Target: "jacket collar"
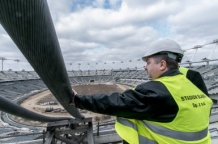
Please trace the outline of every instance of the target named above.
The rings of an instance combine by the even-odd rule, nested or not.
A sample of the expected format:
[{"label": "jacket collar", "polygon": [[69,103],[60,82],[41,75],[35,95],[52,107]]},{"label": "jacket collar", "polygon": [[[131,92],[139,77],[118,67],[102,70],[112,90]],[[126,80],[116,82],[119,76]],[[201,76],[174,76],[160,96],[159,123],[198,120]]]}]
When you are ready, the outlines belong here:
[{"label": "jacket collar", "polygon": [[159,79],[160,77],[169,76],[174,76],[179,74],[183,74],[177,69],[169,69],[169,70],[165,72],[161,75],[160,74]]}]

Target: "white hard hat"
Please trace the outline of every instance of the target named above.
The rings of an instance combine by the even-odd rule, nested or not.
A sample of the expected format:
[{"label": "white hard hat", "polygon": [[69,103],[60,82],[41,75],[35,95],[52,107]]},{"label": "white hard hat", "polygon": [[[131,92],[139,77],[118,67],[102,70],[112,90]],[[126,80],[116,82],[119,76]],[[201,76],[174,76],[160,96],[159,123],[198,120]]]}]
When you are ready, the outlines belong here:
[{"label": "white hard hat", "polygon": [[181,48],[179,44],[173,40],[169,39],[160,39],[162,40],[158,40],[154,42],[146,49],[146,53],[145,54],[142,58],[145,62],[147,57],[158,53],[162,53],[162,52],[166,54],[171,58],[179,62],[181,62],[181,60],[183,56],[184,52]]}]

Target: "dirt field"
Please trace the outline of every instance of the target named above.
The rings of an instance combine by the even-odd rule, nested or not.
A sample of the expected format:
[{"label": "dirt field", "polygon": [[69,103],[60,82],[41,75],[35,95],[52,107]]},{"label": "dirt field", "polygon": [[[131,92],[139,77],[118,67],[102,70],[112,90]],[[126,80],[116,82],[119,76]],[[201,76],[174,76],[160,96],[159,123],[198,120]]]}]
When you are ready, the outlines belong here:
[{"label": "dirt field", "polygon": [[[26,108],[34,112],[48,116],[57,117],[62,117],[71,116],[66,112],[45,112],[46,108],[48,109],[49,107],[55,109],[62,109],[64,108],[60,105],[56,99],[50,92],[51,91],[45,91],[43,92],[30,97],[21,103],[21,106]],[[121,92],[131,87],[123,85],[107,84],[92,84],[88,85],[79,85],[73,86],[73,90],[74,89],[80,94],[89,94],[104,93]],[[114,117],[98,114],[84,110],[81,110],[83,111],[79,111],[86,117],[91,117],[93,118],[93,122],[101,121],[105,121],[114,119]],[[33,121],[25,120],[24,119],[12,116],[11,117],[17,121],[28,124],[31,124],[44,126],[45,124],[46,123],[42,123]],[[58,104],[56,105],[48,105],[48,102],[52,102],[50,101],[57,102]]]}]

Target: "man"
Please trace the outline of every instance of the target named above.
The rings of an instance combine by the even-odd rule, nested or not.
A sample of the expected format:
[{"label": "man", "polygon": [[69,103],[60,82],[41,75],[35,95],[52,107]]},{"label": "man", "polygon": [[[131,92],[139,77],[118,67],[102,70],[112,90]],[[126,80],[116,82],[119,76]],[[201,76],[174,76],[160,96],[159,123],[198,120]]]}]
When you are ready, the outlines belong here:
[{"label": "man", "polygon": [[117,116],[115,127],[117,132],[127,143],[134,144],[188,144],[210,144],[211,142],[210,135],[208,131],[209,118],[212,102],[209,97],[182,74],[178,69],[178,62],[181,61],[183,54],[181,47],[174,41],[169,39],[163,39],[155,42],[147,49],[146,53],[142,59],[148,64],[144,67],[147,73],[153,80],[139,85],[133,90],[129,89],[121,93],[113,93],[109,95],[105,94],[83,95],[76,94],[74,97],[74,103],[77,108],[84,109],[99,113]]}]

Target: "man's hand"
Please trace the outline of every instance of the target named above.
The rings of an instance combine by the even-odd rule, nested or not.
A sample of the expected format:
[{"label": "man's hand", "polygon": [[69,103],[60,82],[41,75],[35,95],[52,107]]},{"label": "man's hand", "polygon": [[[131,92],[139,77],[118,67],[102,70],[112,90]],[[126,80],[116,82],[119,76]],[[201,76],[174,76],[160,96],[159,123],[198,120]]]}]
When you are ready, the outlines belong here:
[{"label": "man's hand", "polygon": [[73,89],[72,89],[75,97],[76,94],[77,96],[77,92]]},{"label": "man's hand", "polygon": [[74,100],[74,96],[78,94],[77,93],[74,89],[72,89],[73,93],[72,100],[69,104],[75,106]]}]

